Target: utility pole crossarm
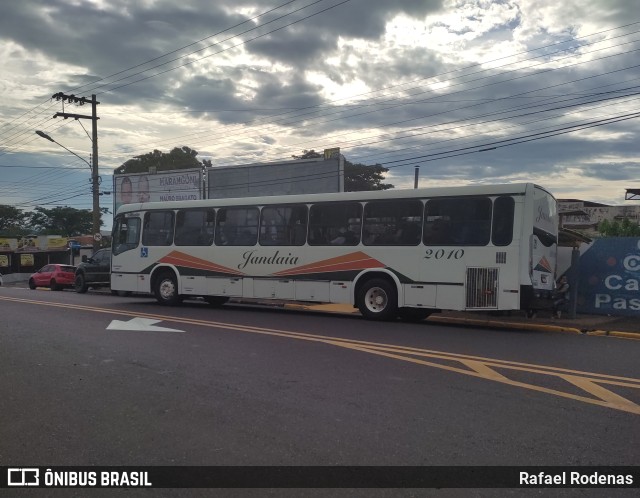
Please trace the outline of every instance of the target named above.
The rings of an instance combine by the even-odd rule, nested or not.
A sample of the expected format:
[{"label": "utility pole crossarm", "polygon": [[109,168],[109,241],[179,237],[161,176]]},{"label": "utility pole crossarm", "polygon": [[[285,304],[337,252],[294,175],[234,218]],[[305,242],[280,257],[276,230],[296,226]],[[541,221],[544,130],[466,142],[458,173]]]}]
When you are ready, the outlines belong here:
[{"label": "utility pole crossarm", "polygon": [[[93,119],[93,116],[76,114],[68,113],[57,112],[53,117],[55,118],[60,117],[62,117],[66,119],[68,118],[81,119]],[[100,118],[95,118],[98,119]]]}]

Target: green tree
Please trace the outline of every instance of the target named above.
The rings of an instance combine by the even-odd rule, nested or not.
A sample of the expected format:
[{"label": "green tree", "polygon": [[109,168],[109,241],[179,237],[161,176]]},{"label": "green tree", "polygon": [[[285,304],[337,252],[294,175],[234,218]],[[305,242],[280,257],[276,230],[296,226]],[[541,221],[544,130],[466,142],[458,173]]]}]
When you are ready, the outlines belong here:
[{"label": "green tree", "polygon": [[345,169],[344,187],[345,191],[359,191],[384,190],[394,188],[394,184],[382,183],[385,178],[385,174],[389,170],[379,164],[373,165],[367,165],[345,161],[344,165]]},{"label": "green tree", "polygon": [[[91,233],[93,228],[93,219],[92,210],[82,210],[65,206],[48,209],[41,207],[36,207],[34,211],[29,215],[30,223],[34,230],[41,234],[53,234],[60,235],[64,237],[73,237]],[[105,214],[108,208],[101,208],[101,214]],[[99,225],[103,225],[102,218]]]},{"label": "green tree", "polygon": [[25,227],[25,225],[28,215],[18,208],[7,205],[0,205],[0,234],[7,236],[18,236],[23,235],[28,231]]},{"label": "green tree", "polygon": [[[373,165],[368,165],[357,163],[352,163],[349,161],[345,160],[344,165],[344,191],[361,191],[384,190],[394,188],[394,184],[383,183],[388,169],[379,164]],[[321,158],[321,154],[313,150],[304,150],[301,156],[291,156],[295,159],[300,159]]]},{"label": "green tree", "polygon": [[155,167],[157,171],[164,171],[196,168],[200,168],[204,165],[197,159],[197,151],[185,146],[172,149],[168,154],[157,150],[132,158],[114,170],[114,174],[141,173],[147,173],[151,167]]},{"label": "green tree", "polygon": [[611,222],[607,220],[603,220],[598,226],[598,230],[601,235],[605,237],[640,237],[640,226],[632,221],[628,218],[624,218],[621,222],[615,220]]}]

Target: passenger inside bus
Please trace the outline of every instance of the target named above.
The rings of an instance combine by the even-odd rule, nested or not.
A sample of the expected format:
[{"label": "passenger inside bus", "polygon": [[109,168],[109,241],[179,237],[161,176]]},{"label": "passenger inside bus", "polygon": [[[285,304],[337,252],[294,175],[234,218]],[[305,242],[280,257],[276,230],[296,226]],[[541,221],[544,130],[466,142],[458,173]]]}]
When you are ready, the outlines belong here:
[{"label": "passenger inside bus", "polygon": [[330,243],[332,245],[355,245],[359,243],[359,239],[353,231],[346,227],[341,227],[338,232],[338,235],[331,240]]}]

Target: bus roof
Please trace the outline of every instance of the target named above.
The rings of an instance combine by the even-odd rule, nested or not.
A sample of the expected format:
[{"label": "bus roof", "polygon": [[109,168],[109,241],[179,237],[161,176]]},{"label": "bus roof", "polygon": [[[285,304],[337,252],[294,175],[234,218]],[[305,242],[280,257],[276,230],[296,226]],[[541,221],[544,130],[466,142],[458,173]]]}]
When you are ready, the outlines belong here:
[{"label": "bus roof", "polygon": [[529,183],[514,183],[512,184],[480,185],[410,189],[395,189],[371,191],[344,192],[292,195],[282,195],[251,197],[207,199],[182,201],[134,203],[124,205],[119,208],[117,214],[145,210],[235,206],[310,203],[333,201],[361,201],[406,198],[448,197],[457,196],[490,195],[522,195],[529,189],[536,188],[540,189],[551,195],[545,188]]}]

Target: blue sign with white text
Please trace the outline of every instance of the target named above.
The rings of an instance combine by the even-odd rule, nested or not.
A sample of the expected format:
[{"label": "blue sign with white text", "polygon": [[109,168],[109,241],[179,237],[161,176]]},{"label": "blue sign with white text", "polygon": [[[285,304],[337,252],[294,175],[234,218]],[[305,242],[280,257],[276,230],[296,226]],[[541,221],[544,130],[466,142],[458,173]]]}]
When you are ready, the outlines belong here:
[{"label": "blue sign with white text", "polygon": [[615,315],[635,315],[640,316],[640,238],[628,237],[599,238],[580,258],[579,269],[578,304],[577,311],[583,313]]}]

